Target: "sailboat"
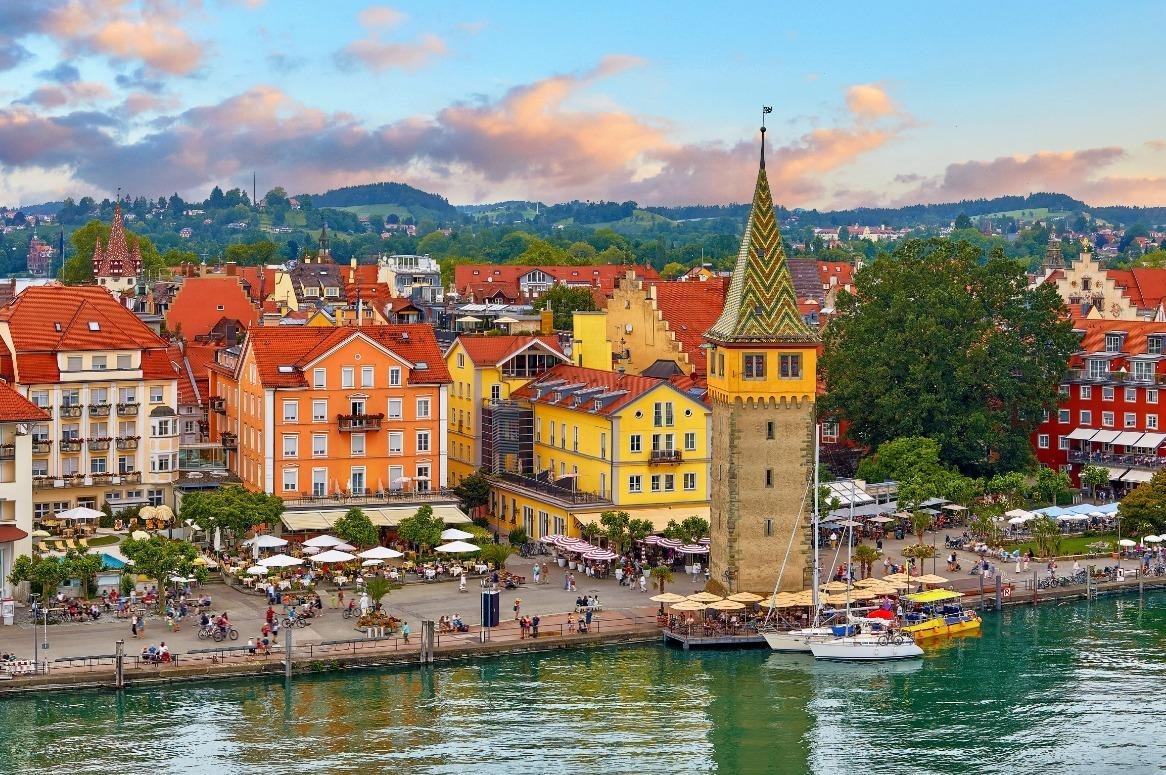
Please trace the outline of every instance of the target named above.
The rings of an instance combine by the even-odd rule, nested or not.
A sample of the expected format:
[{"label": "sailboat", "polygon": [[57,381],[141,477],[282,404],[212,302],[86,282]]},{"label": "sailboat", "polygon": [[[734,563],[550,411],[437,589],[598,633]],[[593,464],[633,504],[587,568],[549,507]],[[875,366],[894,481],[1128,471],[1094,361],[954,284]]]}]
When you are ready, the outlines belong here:
[{"label": "sailboat", "polygon": [[[818,534],[819,506],[819,444],[820,426],[815,426],[813,493],[814,501],[811,526],[813,547],[812,592],[813,623],[811,627],[785,631],[774,629],[764,629],[760,632],[771,649],[779,652],[810,653],[812,643],[828,641],[836,637],[833,628],[821,625],[819,594],[820,571],[819,566],[819,538]],[[773,592],[777,594],[781,579],[784,574],[784,561]]]}]

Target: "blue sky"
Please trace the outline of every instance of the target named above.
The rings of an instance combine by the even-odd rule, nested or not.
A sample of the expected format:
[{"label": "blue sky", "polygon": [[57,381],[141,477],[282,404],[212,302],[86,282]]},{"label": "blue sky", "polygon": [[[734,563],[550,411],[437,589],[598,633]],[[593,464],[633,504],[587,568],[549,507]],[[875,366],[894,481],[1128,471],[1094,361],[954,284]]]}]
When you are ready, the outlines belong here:
[{"label": "blue sky", "polygon": [[645,204],[747,200],[755,167],[759,107],[771,103],[770,170],[776,199],[791,206],[889,205],[1056,189],[1095,203],[1166,204],[1166,131],[1156,90],[1166,67],[1134,38],[1164,26],[1166,6],[1160,3],[954,4],[773,4],[645,3],[540,4],[304,2],[298,0],[105,0],[36,0],[0,6],[0,203],[113,192],[205,194],[211,185],[242,185],[255,169],[263,181],[298,193],[387,178],[412,183],[461,203],[507,199],[635,199]]}]

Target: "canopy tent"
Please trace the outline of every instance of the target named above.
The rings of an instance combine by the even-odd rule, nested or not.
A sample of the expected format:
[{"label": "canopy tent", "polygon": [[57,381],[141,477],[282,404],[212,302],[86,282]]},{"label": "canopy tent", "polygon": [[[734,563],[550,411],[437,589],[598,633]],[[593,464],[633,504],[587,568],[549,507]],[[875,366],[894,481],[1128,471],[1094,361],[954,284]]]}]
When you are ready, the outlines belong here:
[{"label": "canopy tent", "polygon": [[326,563],[347,562],[355,559],[355,555],[348,552],[334,549],[321,552],[310,559],[314,563]]},{"label": "canopy tent", "polygon": [[1120,481],[1128,469],[1125,467],[1102,466],[1108,471],[1110,480],[1113,481]]},{"label": "canopy tent", "polygon": [[1127,547],[1128,548],[1136,546],[1136,542],[1132,540],[1123,538],[1118,541],[1118,544],[1123,547]]},{"label": "canopy tent", "polygon": [[284,554],[277,554],[258,561],[256,564],[262,566],[270,568],[289,567],[303,564],[304,560]]},{"label": "canopy tent", "polygon": [[364,559],[378,559],[380,560],[398,558],[402,556],[401,552],[390,548],[378,546],[361,552],[357,555]]},{"label": "canopy tent", "polygon": [[1014,526],[1023,524],[1030,520],[1035,518],[1034,516],[1031,515],[1023,517],[1018,516],[1007,520],[1009,524],[1014,525]]},{"label": "canopy tent", "polygon": [[1156,535],[1147,535],[1142,539],[1144,543],[1159,543],[1164,540],[1162,536]]},{"label": "canopy tent", "polygon": [[948,583],[950,579],[934,574],[926,574],[917,578],[916,581],[928,585],[932,585]]},{"label": "canopy tent", "polygon": [[440,533],[440,539],[443,541],[450,541],[472,539],[475,534],[455,528],[448,528]]},{"label": "canopy tent", "polygon": [[1033,513],[1019,508],[1015,508],[1005,512],[1004,516],[1009,517],[1017,517],[1025,519],[1030,519],[1035,516]]},{"label": "canopy tent", "polygon": [[702,591],[702,592],[697,593],[687,596],[687,600],[705,603],[716,602],[723,599],[722,597],[711,593]]},{"label": "canopy tent", "polygon": [[717,601],[708,604],[706,608],[713,610],[725,611],[742,610],[746,607],[744,603],[726,599],[725,600]]},{"label": "canopy tent", "polygon": [[1100,430],[1090,440],[1091,443],[1111,443],[1120,435],[1120,431],[1110,430]]},{"label": "canopy tent", "polygon": [[104,516],[104,513],[98,510],[82,506],[78,506],[55,514],[60,519],[79,521],[91,521]]},{"label": "canopy tent", "polygon": [[740,592],[728,596],[726,599],[738,602],[746,603],[757,602],[764,600],[762,596],[749,592]]},{"label": "canopy tent", "polygon": [[1070,522],[1088,521],[1089,517],[1087,514],[1071,513],[1066,513],[1055,518],[1059,521]]},{"label": "canopy tent", "polygon": [[599,548],[595,548],[583,554],[583,558],[585,559],[597,561],[609,561],[617,558],[618,555],[606,549]]},{"label": "canopy tent", "polygon": [[249,575],[258,576],[264,576],[268,574],[270,570],[268,567],[260,565],[255,565],[246,569],[246,573]]},{"label": "canopy tent", "polygon": [[708,607],[703,603],[696,601],[687,599],[671,606],[673,610],[682,611],[699,611],[704,610]]},{"label": "canopy tent", "polygon": [[1118,510],[1119,504],[1114,502],[1102,504],[1094,508],[1096,511],[1103,514],[1115,514]]},{"label": "canopy tent", "polygon": [[384,561],[380,559],[369,559],[365,560],[361,563],[362,567],[369,567],[382,565]]},{"label": "canopy tent", "polygon": [[435,551],[445,553],[471,553],[481,551],[481,547],[464,541],[453,541],[451,543],[436,547]]},{"label": "canopy tent", "polygon": [[709,547],[698,544],[686,544],[688,545],[683,545],[677,548],[677,551],[684,554],[709,554]]},{"label": "canopy tent", "polygon": [[341,543],[331,547],[334,549],[339,551],[348,552],[356,552],[356,547],[348,543]]},{"label": "canopy tent", "polygon": [[260,548],[269,548],[282,547],[287,545],[288,541],[273,535],[267,534],[259,534],[250,539],[245,540],[243,544],[249,546],[257,546]]},{"label": "canopy tent", "polygon": [[905,595],[905,599],[918,603],[930,603],[963,598],[962,593],[956,591],[937,589]]},{"label": "canopy tent", "polygon": [[[288,510],[283,513],[281,520],[288,531],[298,532],[314,530],[330,530],[335,522],[346,513],[347,509],[323,509],[321,510]],[[361,507],[375,527],[396,527],[404,519],[414,515],[417,510],[417,505],[377,507],[373,506]],[[441,518],[445,524],[468,524],[472,520],[454,503],[432,504],[434,516]]]}]

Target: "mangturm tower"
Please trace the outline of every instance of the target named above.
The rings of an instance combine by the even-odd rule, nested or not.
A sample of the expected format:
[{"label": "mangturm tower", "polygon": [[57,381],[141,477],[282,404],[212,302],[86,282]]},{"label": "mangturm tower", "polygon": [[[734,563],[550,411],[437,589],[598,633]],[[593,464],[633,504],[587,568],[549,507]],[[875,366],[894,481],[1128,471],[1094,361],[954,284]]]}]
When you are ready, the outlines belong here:
[{"label": "mangturm tower", "polygon": [[778,228],[765,166],[763,125],[760,162],[751,207],[721,317],[705,335],[708,358],[708,394],[712,409],[712,444],[710,588],[714,593],[747,591],[768,595],[773,588],[792,536],[793,543],[780,588],[794,592],[805,587],[809,577],[809,515],[814,504],[811,489],[815,424],[816,358],[820,340],[801,315]]}]

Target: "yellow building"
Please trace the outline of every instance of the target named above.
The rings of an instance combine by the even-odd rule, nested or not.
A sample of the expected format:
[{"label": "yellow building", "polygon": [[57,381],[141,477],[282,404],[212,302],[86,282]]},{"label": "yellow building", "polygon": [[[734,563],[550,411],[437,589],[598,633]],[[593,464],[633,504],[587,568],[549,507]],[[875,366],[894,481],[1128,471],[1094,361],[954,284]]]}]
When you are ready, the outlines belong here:
[{"label": "yellow building", "polygon": [[625,510],[634,518],[650,520],[659,531],[670,521],[709,514],[710,412],[704,403],[665,380],[560,364],[513,394],[514,402],[492,413],[491,422],[512,432],[495,434],[493,443],[504,448],[495,452],[495,459],[507,464],[494,470],[490,510],[499,533],[522,526],[533,540],[549,534],[580,535],[583,524],[597,522],[605,510]]},{"label": "yellow building", "polygon": [[[483,457],[481,434],[483,410],[501,402],[509,401],[514,392],[555,365],[570,361],[560,349],[555,336],[481,336],[463,335],[458,338],[446,354],[447,367],[453,380],[449,394],[449,462],[450,484],[455,485],[484,466],[495,468],[495,463]],[[493,448],[487,445],[487,454]]]}]

